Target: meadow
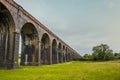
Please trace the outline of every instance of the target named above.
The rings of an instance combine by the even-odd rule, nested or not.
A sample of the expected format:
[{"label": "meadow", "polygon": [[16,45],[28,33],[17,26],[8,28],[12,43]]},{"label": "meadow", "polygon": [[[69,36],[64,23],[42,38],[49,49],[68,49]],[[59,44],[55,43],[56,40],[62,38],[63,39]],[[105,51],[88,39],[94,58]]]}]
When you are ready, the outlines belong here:
[{"label": "meadow", "polygon": [[118,61],[114,61],[98,62],[89,62],[85,61],[81,62],[82,61],[76,61],[68,62],[60,64],[47,65],[35,66],[20,66],[19,69],[9,70],[0,69],[0,80],[120,80],[120,60],[116,60]]}]

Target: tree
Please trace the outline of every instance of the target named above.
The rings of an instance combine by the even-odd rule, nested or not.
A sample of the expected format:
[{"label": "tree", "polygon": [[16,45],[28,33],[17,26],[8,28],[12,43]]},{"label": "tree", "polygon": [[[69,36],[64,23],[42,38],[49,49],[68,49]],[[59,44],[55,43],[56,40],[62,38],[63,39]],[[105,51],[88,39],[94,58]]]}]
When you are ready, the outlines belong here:
[{"label": "tree", "polygon": [[96,53],[92,53],[92,60],[97,61],[98,59],[98,54]]},{"label": "tree", "polygon": [[110,60],[114,59],[114,55],[112,50],[109,50],[105,55],[104,60]]},{"label": "tree", "polygon": [[115,53],[114,55],[115,59],[120,59],[120,53]]},{"label": "tree", "polygon": [[91,55],[89,54],[84,54],[83,59],[83,60],[87,61],[91,60]]},{"label": "tree", "polygon": [[109,47],[107,44],[103,44],[93,47],[93,51],[92,56],[93,60],[108,60],[113,59],[113,52]]}]

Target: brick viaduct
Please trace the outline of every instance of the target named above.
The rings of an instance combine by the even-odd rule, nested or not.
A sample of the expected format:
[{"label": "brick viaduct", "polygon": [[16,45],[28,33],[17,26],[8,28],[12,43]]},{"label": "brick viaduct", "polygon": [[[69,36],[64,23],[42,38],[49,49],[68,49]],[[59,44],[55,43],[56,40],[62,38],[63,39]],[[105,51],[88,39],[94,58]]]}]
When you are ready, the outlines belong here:
[{"label": "brick viaduct", "polygon": [[[3,68],[13,69],[18,68],[18,58],[19,48],[22,50],[21,55],[21,60],[20,64],[23,65],[34,65],[51,64],[60,63],[64,62],[71,61],[75,58],[77,58],[79,55],[76,51],[69,46],[52,32],[46,27],[31,15],[27,12],[20,6],[12,0],[0,0],[0,67]],[[20,42],[20,37],[21,39],[21,46],[20,48],[19,46]]]}]

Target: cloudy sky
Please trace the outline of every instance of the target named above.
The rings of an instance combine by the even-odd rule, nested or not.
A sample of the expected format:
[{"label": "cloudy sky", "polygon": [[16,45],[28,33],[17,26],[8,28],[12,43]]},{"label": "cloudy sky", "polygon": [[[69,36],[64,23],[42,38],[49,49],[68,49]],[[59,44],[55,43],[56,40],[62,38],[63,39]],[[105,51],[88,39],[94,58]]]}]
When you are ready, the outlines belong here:
[{"label": "cloudy sky", "polygon": [[74,49],[82,55],[86,53],[92,53],[92,47],[98,45],[102,43],[107,44],[109,45],[111,49],[113,49],[114,52],[120,52],[120,0],[14,0],[37,19],[50,29],[53,32],[63,40]]}]

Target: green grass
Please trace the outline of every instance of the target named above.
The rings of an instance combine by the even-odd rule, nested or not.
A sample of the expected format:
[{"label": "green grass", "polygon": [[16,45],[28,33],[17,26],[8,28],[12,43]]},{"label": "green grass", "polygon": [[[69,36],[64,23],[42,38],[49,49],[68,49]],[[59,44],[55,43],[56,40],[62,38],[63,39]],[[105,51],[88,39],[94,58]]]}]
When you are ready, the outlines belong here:
[{"label": "green grass", "polygon": [[22,66],[18,69],[14,70],[6,70],[0,69],[0,80],[120,80],[120,60],[116,61],[112,61],[102,62],[81,62],[77,61],[69,62],[61,64],[48,65],[36,66]]}]

